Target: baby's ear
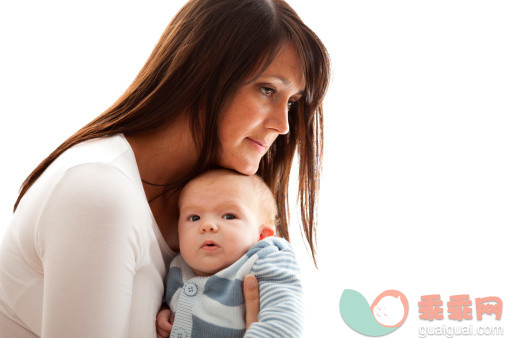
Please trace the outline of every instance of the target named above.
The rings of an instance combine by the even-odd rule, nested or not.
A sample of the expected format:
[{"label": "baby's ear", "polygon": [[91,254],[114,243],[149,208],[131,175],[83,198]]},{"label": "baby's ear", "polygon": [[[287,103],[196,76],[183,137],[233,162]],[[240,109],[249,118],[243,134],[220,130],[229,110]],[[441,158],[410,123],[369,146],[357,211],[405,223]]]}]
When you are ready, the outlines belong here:
[{"label": "baby's ear", "polygon": [[275,232],[273,227],[272,226],[268,226],[264,225],[261,228],[261,232],[259,237],[259,241],[264,239],[268,237],[274,236]]}]

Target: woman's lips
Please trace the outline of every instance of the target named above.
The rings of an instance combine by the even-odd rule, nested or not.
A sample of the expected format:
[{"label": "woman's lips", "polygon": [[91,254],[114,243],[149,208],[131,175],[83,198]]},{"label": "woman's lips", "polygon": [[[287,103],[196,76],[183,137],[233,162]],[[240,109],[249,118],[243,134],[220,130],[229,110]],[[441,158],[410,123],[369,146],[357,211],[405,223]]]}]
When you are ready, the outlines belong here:
[{"label": "woman's lips", "polygon": [[264,153],[267,147],[267,143],[261,140],[256,140],[248,137],[246,138],[259,152]]}]

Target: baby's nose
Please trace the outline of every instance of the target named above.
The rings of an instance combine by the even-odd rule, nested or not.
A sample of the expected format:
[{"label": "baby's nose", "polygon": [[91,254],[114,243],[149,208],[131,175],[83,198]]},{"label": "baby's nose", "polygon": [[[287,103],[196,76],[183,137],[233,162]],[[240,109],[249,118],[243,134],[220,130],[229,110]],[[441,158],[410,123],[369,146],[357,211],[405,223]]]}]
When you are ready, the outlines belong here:
[{"label": "baby's nose", "polygon": [[218,229],[217,228],[215,225],[209,222],[207,222],[202,225],[200,231],[202,232],[200,233],[211,232],[217,232]]}]

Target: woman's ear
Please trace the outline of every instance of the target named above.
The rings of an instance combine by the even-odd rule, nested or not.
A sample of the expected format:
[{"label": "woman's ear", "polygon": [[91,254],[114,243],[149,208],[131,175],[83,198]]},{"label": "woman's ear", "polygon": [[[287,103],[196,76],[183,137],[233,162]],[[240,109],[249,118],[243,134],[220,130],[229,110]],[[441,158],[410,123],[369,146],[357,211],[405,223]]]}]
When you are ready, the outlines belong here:
[{"label": "woman's ear", "polygon": [[273,228],[266,226],[262,226],[262,230],[259,237],[259,241],[264,239],[268,237],[274,236],[274,232],[275,233]]}]

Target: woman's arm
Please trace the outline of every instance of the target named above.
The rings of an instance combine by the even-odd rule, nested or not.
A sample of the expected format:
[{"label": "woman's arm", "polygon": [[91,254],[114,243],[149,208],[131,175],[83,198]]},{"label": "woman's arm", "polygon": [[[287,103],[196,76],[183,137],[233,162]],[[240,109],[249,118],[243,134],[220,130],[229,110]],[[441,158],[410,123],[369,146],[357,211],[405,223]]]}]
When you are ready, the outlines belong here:
[{"label": "woman's arm", "polygon": [[69,169],[55,186],[42,210],[38,221],[36,239],[44,273],[44,290],[42,314],[42,337],[128,337],[131,304],[136,262],[138,258],[140,242],[134,224],[139,218],[136,212],[139,201],[131,196],[136,196],[135,189],[130,180],[114,167],[103,164],[86,164]]}]

